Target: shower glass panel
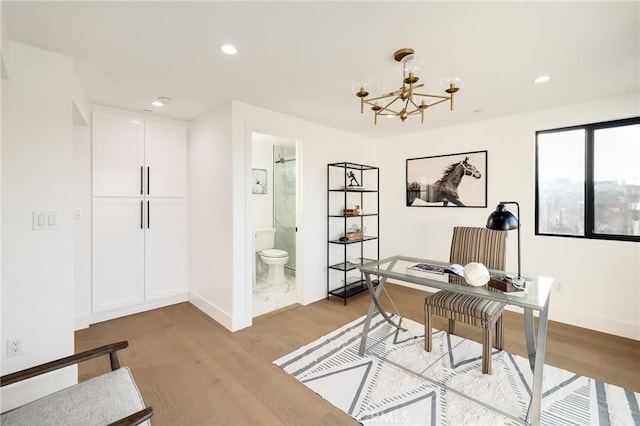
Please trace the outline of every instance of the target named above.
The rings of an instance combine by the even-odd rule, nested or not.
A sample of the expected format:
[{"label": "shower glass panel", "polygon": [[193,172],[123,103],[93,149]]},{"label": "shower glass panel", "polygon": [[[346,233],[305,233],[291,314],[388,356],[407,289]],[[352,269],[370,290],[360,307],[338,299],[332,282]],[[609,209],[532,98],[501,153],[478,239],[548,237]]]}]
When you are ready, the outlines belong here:
[{"label": "shower glass panel", "polygon": [[274,196],[274,226],[276,230],[275,243],[275,248],[287,251],[289,259],[285,267],[295,271],[296,259],[296,170],[295,148],[279,146],[274,146],[274,159],[275,163],[274,168],[273,188]]}]

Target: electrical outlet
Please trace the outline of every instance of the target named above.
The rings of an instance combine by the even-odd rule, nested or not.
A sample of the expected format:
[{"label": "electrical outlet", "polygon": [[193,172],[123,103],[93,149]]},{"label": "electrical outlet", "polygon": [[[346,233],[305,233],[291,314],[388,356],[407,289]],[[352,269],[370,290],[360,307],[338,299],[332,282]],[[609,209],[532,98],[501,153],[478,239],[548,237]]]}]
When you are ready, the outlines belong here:
[{"label": "electrical outlet", "polygon": [[23,346],[23,342],[22,338],[18,337],[14,337],[16,338],[11,338],[7,339],[7,356],[10,357],[18,355],[23,354],[24,347]]},{"label": "electrical outlet", "polygon": [[555,283],[556,291],[561,292],[562,290],[562,284],[561,282],[557,282]]}]

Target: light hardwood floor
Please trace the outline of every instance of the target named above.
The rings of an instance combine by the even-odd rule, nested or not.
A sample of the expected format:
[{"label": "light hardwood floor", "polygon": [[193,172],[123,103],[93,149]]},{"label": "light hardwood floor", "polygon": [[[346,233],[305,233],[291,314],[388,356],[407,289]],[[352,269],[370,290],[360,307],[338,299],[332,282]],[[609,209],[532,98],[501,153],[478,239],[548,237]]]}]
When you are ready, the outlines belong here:
[{"label": "light hardwood floor", "polygon": [[[76,352],[118,340],[129,340],[129,347],[119,353],[120,364],[130,367],[146,403],[154,408],[153,425],[354,425],[359,424],[272,364],[274,360],[365,314],[371,299],[364,293],[349,300],[347,307],[339,299],[325,300],[303,307],[298,305],[256,318],[252,327],[232,334],[189,303],[184,303],[97,324],[76,332]],[[557,323],[549,323],[546,363],[640,392],[640,342]],[[424,319],[423,304],[425,293],[404,287],[389,284],[386,288],[405,316],[422,323]],[[521,315],[505,311],[505,350],[522,356],[526,354]],[[108,358],[81,363],[78,379],[85,380],[109,369]],[[444,328],[446,322],[436,319],[436,327]]]}]

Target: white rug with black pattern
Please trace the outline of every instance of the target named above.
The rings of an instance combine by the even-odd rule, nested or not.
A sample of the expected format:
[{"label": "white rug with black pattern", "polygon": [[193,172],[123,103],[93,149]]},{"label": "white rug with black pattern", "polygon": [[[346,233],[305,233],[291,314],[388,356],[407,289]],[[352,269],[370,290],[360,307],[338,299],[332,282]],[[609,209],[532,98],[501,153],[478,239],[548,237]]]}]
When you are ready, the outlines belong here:
[{"label": "white rug with black pattern", "polygon": [[[407,331],[397,331],[378,315],[374,318],[369,336],[367,354],[360,358],[358,351],[364,316],[274,362],[278,366],[334,405],[365,425],[517,425],[523,423],[530,399],[532,374],[527,359],[493,349],[491,376],[481,373],[481,344],[439,332],[433,332],[433,352],[424,352],[424,325],[405,319],[401,322]],[[541,423],[545,425],[640,425],[640,394],[545,364],[543,380],[543,393]]]}]

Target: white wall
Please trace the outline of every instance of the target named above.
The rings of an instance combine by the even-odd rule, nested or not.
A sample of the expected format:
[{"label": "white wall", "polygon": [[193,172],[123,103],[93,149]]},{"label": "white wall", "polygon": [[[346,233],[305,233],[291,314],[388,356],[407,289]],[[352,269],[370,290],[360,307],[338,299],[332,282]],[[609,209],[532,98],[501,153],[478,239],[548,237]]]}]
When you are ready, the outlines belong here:
[{"label": "white wall", "polygon": [[[381,233],[384,242],[381,246],[381,257],[398,253],[440,259],[448,259],[452,228],[456,225],[484,226],[488,216],[500,200],[514,200],[519,202],[521,211],[522,273],[555,277],[562,285],[562,290],[554,289],[551,296],[550,319],[640,340],[640,244],[630,242],[602,241],[542,236],[534,236],[535,202],[535,131],[636,116],[640,114],[640,94],[633,94],[538,112],[446,128],[378,141],[378,148],[381,171]],[[464,152],[478,150],[488,150],[488,208],[421,208],[405,207],[405,162],[407,158]],[[511,232],[508,239],[507,268],[517,271],[517,253],[516,232]]]},{"label": "white wall", "polygon": [[73,128],[73,166],[74,180],[73,197],[74,219],[74,274],[75,302],[74,307],[75,329],[85,328],[89,326],[91,313],[92,248],[91,243],[92,191],[91,152],[91,128],[87,125],[76,124]]},{"label": "white wall", "polygon": [[73,193],[74,245],[74,285],[75,293],[74,306],[75,330],[89,327],[91,311],[91,267],[92,263],[91,254],[92,181],[91,158],[91,129],[89,125],[91,119],[90,104],[75,69],[72,84],[72,113],[74,126],[73,131],[73,180],[74,184]]},{"label": "white wall", "polygon": [[[4,374],[74,353],[73,315],[74,311],[74,265],[72,208],[73,204],[73,138],[72,97],[75,75],[71,58],[55,53],[11,41],[9,50],[11,67],[10,79],[2,81],[2,300],[1,370]],[[2,411],[76,382],[76,369],[74,367],[20,384],[11,385],[2,389]],[[32,231],[32,211],[57,211],[58,230]],[[22,337],[24,345],[24,354],[7,358],[6,344],[9,337]]]},{"label": "white wall", "polygon": [[0,77],[3,79],[7,79],[9,75],[9,67],[8,63],[9,53],[9,40],[7,27],[3,10],[3,6],[4,5],[0,4]]},{"label": "white wall", "polygon": [[189,202],[189,242],[190,262],[189,301],[227,328],[232,328],[233,306],[233,276],[232,269],[234,249],[232,229],[235,218],[232,206],[232,149],[231,122],[231,104],[209,112],[191,122],[188,146]]},{"label": "white wall", "polygon": [[233,101],[230,107],[224,106],[209,112],[191,122],[189,147],[190,203],[190,301],[225,327],[234,331],[251,325],[252,317],[251,287],[253,278],[252,264],[254,255],[252,247],[253,207],[251,188],[252,148],[252,133],[256,132],[300,141],[297,160],[300,168],[300,218],[298,240],[303,242],[298,249],[297,280],[303,287],[300,298],[302,303],[309,303],[326,297],[326,167],[329,162],[347,161],[375,164],[376,153],[374,143],[368,139],[282,114]]},{"label": "white wall", "polygon": [[274,143],[277,139],[269,136],[257,133],[253,133],[252,138],[252,168],[263,169],[267,172],[267,194],[251,194],[253,209],[253,228],[273,228],[274,199],[273,186],[273,171],[274,167],[273,150]]}]

